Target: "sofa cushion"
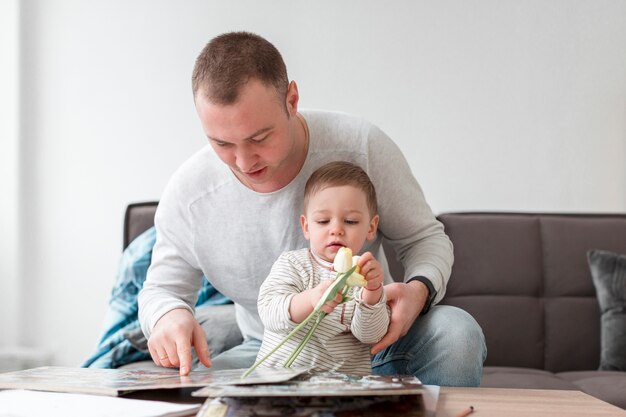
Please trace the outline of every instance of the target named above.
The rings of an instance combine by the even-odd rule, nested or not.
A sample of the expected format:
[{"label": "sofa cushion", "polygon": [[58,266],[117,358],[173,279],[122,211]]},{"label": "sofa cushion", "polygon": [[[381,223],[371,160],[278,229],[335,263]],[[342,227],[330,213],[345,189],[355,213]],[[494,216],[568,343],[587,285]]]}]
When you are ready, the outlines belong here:
[{"label": "sofa cushion", "polygon": [[539,224],[534,217],[527,216],[494,214],[465,214],[461,215],[445,214],[439,217],[444,224],[446,231],[454,245],[454,253],[455,259],[452,270],[451,281],[447,288],[446,297],[482,294],[480,295],[539,296],[542,286],[541,249],[537,244],[539,240]]},{"label": "sofa cushion", "polygon": [[545,320],[544,328],[545,346],[545,369],[554,372],[598,369],[600,353],[600,337],[598,305],[595,297],[546,297],[544,300]]},{"label": "sofa cushion", "polygon": [[481,326],[484,334],[488,352],[485,365],[505,365],[518,367],[543,368],[543,333],[544,311],[538,298],[518,296],[468,295],[462,296],[446,297],[445,304],[456,306],[470,313]]},{"label": "sofa cushion", "polygon": [[617,251],[626,251],[626,222],[623,215],[544,215],[539,217],[540,223],[544,281],[543,295],[546,302],[545,369],[556,372],[598,369],[600,354],[600,314],[593,284],[587,263],[587,253],[590,249],[601,248]]},{"label": "sofa cushion", "polygon": [[463,308],[475,317],[484,331],[488,350],[486,366],[532,367],[554,372],[597,369],[600,361],[600,312],[586,258],[587,250],[601,248],[626,254],[626,216],[617,214],[466,213],[448,213],[438,216],[454,245],[455,261],[445,297],[441,302]]},{"label": "sofa cushion", "polygon": [[557,376],[572,383],[578,387],[581,391],[617,406],[626,409],[626,373],[617,371],[575,371],[573,372],[566,372],[558,373]]},{"label": "sofa cushion", "polygon": [[486,340],[488,353],[485,365],[544,368],[543,324],[545,320],[543,307],[539,297],[542,288],[541,251],[539,245],[539,225],[535,217],[503,214],[444,214],[439,217],[454,245],[455,261],[452,268],[452,273],[443,303],[459,307],[469,312],[481,324]]},{"label": "sofa cushion", "polygon": [[626,256],[606,251],[594,250],[588,253],[589,264],[597,294],[598,301],[601,309],[601,353],[599,369],[603,370],[626,371]]},{"label": "sofa cushion", "polygon": [[526,368],[506,367],[490,367],[488,366],[484,368],[480,386],[490,388],[519,388],[542,389],[580,390],[575,384],[567,380],[563,379],[552,373],[544,370]]}]

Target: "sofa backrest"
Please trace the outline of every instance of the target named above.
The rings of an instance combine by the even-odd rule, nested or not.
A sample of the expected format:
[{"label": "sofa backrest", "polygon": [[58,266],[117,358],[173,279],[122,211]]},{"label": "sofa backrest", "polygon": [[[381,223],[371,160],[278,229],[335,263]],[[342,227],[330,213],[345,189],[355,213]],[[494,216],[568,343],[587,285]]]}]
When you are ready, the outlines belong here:
[{"label": "sofa backrest", "polygon": [[139,235],[154,225],[154,218],[158,202],[154,201],[144,202],[129,204],[126,209],[124,220],[123,241],[123,250]]},{"label": "sofa backrest", "polygon": [[454,245],[455,260],[444,303],[460,307],[472,314],[482,327],[487,342],[488,356],[485,365],[540,368],[554,372],[597,369],[600,357],[600,313],[586,255],[589,250],[600,249],[626,254],[626,215],[590,214],[477,213],[451,213],[438,216]]},{"label": "sofa backrest", "polygon": [[[469,312],[480,323],[486,338],[488,353],[485,365],[538,368],[554,372],[598,369],[600,354],[600,313],[586,258],[587,251],[595,248],[626,254],[626,215],[594,214],[482,213],[449,213],[438,216],[454,245],[455,260],[443,304],[458,306]],[[124,247],[153,224],[157,202],[130,204],[126,212],[124,230]],[[384,245],[392,275],[403,277],[402,267],[389,247]]]}]

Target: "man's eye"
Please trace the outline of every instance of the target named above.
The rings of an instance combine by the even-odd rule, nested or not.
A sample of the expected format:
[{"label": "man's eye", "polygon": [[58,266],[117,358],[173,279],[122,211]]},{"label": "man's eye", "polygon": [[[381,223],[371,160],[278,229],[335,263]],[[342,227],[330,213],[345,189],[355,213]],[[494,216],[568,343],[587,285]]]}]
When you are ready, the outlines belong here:
[{"label": "man's eye", "polygon": [[268,134],[262,137],[257,139],[253,139],[252,142],[255,142],[253,143],[257,144],[264,142],[267,138],[268,139],[270,135]]},{"label": "man's eye", "polygon": [[226,147],[232,144],[229,143],[227,142],[214,141],[214,144],[215,142],[216,146],[221,147]]}]

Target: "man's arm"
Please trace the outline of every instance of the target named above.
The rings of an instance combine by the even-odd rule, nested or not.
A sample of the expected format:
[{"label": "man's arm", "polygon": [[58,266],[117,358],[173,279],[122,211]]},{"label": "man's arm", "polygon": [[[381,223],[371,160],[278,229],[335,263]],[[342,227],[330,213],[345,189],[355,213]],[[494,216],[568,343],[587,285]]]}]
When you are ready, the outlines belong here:
[{"label": "man's arm", "polygon": [[389,284],[385,287],[389,306],[392,310],[391,323],[387,335],[373,347],[372,351],[377,352],[390,345],[407,332],[420,314],[427,312],[431,304],[435,304],[443,298],[453,262],[453,253],[452,244],[444,231],[443,226],[435,217],[426,201],[422,191],[401,151],[382,131],[374,127],[371,132],[368,146],[369,174],[376,187],[378,196],[380,217],[379,230],[395,250],[405,270],[404,283]]},{"label": "man's arm", "polygon": [[139,310],[139,320],[143,331],[148,339],[149,349],[153,360],[157,365],[169,367],[180,367],[180,375],[186,375],[190,372],[191,358],[191,348],[195,347],[197,353],[203,364],[210,367],[210,362],[205,335],[193,315],[198,292],[201,285],[202,273],[196,264],[192,246],[193,239],[191,215],[183,204],[173,178],[163,194],[155,215],[156,243],[153,249],[151,266],[148,271],[146,280],[138,298]]},{"label": "man's arm", "polygon": [[379,129],[373,126],[369,135],[368,148],[368,172],[376,188],[378,198],[380,217],[379,230],[394,249],[405,270],[405,275],[402,279],[405,283],[415,278],[431,283],[436,295],[433,300],[435,304],[443,298],[453,262],[453,253],[452,244],[445,232],[443,226],[436,218],[426,200],[420,186],[414,176],[404,156],[395,143]]}]

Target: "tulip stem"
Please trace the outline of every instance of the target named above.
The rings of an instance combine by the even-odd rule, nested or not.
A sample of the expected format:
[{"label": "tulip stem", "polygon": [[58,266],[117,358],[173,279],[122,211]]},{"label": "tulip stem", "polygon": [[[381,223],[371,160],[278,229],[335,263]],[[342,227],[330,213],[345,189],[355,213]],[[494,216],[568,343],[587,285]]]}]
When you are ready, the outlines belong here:
[{"label": "tulip stem", "polygon": [[297,326],[274,348],[266,355],[254,364],[242,375],[242,379],[247,377],[250,373],[260,365],[285,343],[294,335],[302,329],[310,320],[314,315],[315,311],[314,311],[308,316]]},{"label": "tulip stem", "polygon": [[323,319],[326,315],[328,314],[324,312],[320,312],[316,319],[316,320],[307,333],[294,352],[290,356],[284,366],[284,367],[289,368],[304,348],[305,346],[311,338],[314,332]]},{"label": "tulip stem", "polygon": [[[262,358],[254,363],[240,378],[245,379],[249,374],[267,359],[292,337],[302,329],[314,316],[318,316],[316,321],[297,348],[288,359],[290,365],[304,347],[321,321],[326,314],[320,310],[325,303],[334,299],[341,290],[344,297],[343,291],[347,280],[352,273],[357,269],[355,265],[351,269],[344,273],[338,273],[334,283],[327,289],[318,303],[311,313],[297,326],[275,347],[267,354]],[[289,367],[287,364],[285,367]]]}]

